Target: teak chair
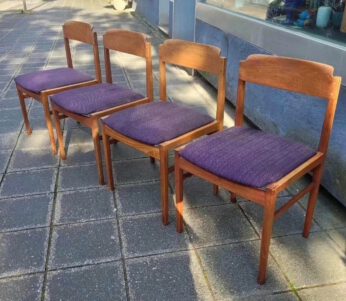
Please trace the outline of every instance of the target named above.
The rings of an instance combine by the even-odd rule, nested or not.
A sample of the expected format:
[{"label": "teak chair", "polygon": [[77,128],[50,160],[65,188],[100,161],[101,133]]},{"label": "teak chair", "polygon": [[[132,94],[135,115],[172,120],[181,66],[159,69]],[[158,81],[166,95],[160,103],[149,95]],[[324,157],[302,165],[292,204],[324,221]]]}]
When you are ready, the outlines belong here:
[{"label": "teak chair", "polygon": [[[170,170],[168,166],[168,152],[178,146],[204,135],[218,131],[223,128],[223,122],[225,95],[225,81],[226,59],[222,57],[220,49],[212,46],[172,39],[166,41],[160,47],[160,97],[161,101],[148,104],[119,113],[102,120],[104,124],[103,129],[103,136],[107,170],[109,178],[109,188],[114,191],[114,184],[109,140],[113,138],[117,141],[122,142],[138,150],[151,157],[153,162],[157,158],[160,162],[160,169],[162,212],[163,223],[168,225],[168,175]],[[172,64],[184,67],[191,68],[217,75],[219,87],[217,101],[216,119],[193,109],[167,101],[166,64]]]},{"label": "teak chair", "polygon": [[[69,117],[77,121],[91,129],[94,146],[100,184],[104,185],[104,179],[102,167],[102,160],[100,144],[100,139],[99,120],[103,117],[115,112],[152,101],[153,97],[153,82],[152,65],[151,44],[145,34],[123,30],[114,29],[106,32],[103,37],[106,77],[107,83],[102,83],[88,87],[84,87],[57,94],[51,97],[52,108],[56,123],[56,127],[60,149],[61,159],[66,160],[66,154],[60,120],[64,118]],[[112,83],[112,77],[110,57],[110,50],[124,53],[141,57],[146,60],[146,79],[147,97],[130,89],[122,87]]]},{"label": "teak chair", "polygon": [[[330,136],[332,128],[341,81],[340,77],[333,76],[333,67],[318,63],[289,58],[263,55],[250,55],[247,60],[241,62],[240,66],[235,127],[205,138],[190,144],[176,152],[175,164],[177,224],[177,232],[183,232],[183,179],[185,173],[195,175],[225,189],[254,202],[264,207],[264,214],[261,244],[258,284],[265,283],[270,241],[272,234],[273,222],[279,219],[287,210],[309,192],[310,196],[305,221],[303,236],[307,238],[311,229],[313,213],[316,203]],[[267,134],[258,130],[243,128],[245,89],[246,82],[285,90],[326,99],[328,103],[318,149],[316,152],[305,145],[271,134]],[[297,180],[311,171],[314,176],[311,183],[280,208],[276,210],[276,204],[279,194]]]},{"label": "teak chair", "polygon": [[[29,120],[25,102],[26,98],[32,98],[38,101],[43,105],[46,123],[50,138],[53,153],[56,154],[56,143],[54,135],[49,102],[49,96],[63,91],[85,86],[93,85],[101,82],[101,74],[97,36],[96,32],[93,31],[93,26],[87,23],[76,21],[69,21],[63,24],[63,32],[67,62],[68,67],[39,71],[20,75],[14,79],[15,81],[27,134],[30,135],[32,131]],[[70,46],[70,40],[78,41],[83,43],[90,44],[93,48],[96,79],[91,76],[73,68],[72,58]]]}]

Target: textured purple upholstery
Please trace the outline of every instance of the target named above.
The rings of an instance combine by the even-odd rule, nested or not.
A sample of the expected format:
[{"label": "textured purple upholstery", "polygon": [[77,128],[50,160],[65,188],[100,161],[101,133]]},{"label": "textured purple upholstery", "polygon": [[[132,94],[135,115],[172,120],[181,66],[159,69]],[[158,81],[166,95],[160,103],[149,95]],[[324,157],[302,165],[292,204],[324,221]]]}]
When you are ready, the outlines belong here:
[{"label": "textured purple upholstery", "polygon": [[52,102],[71,112],[87,116],[93,113],[98,112],[138,100],[144,98],[144,96],[129,89],[113,84],[104,83],[95,85],[71,90],[57,94],[51,97]]},{"label": "textured purple upholstery", "polygon": [[166,102],[158,102],[144,105],[114,114],[102,121],[116,131],[126,136],[141,142],[151,145],[158,145],[164,141],[168,141],[190,131],[198,128],[213,121],[214,119],[193,109],[177,104]]},{"label": "textured purple upholstery", "polygon": [[16,84],[28,90],[38,94],[45,90],[52,89],[69,85],[74,84],[80,83],[92,80],[94,79],[89,75],[71,68],[58,68],[56,69],[46,70],[29,73],[20,75],[14,79]]},{"label": "textured purple upholstery", "polygon": [[306,146],[275,135],[265,133],[255,129],[239,128],[231,128],[222,132],[209,136],[203,138],[190,144],[180,152],[182,157],[196,165],[216,175],[234,182],[257,188],[262,188],[280,179],[311,157],[317,153]]}]

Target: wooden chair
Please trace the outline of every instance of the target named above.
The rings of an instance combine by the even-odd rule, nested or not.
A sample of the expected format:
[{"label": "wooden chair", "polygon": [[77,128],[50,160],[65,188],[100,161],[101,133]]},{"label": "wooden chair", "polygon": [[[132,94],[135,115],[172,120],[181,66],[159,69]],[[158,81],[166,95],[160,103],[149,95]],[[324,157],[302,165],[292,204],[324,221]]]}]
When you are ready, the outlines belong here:
[{"label": "wooden chair", "polygon": [[[66,157],[62,128],[61,130],[60,119],[69,117],[90,128],[92,132],[99,178],[99,183],[103,185],[104,181],[100,143],[100,139],[99,120],[103,117],[115,112],[131,107],[150,102],[153,98],[153,82],[152,65],[151,44],[145,34],[123,30],[114,29],[106,32],[103,37],[106,75],[106,79],[107,83],[102,83],[88,87],[83,87],[55,95],[51,97],[52,108],[55,118],[61,158],[65,161]],[[146,73],[147,97],[130,89],[122,87],[112,83],[112,76],[110,58],[110,50],[138,56],[145,59],[146,63]]]},{"label": "wooden chair", "polygon": [[[69,21],[63,24],[63,32],[67,62],[68,67],[39,71],[20,75],[14,79],[15,81],[27,134],[30,135],[32,132],[26,108],[25,99],[32,98],[38,101],[43,105],[47,128],[49,132],[52,150],[56,155],[56,143],[53,130],[53,127],[49,105],[49,96],[64,91],[84,86],[88,86],[96,84],[102,81],[98,48],[97,35],[90,24],[78,21]],[[96,79],[89,75],[75,69],[73,67],[70,45],[70,40],[74,40],[91,45],[93,49],[95,69]]]},{"label": "wooden chair", "polygon": [[[333,67],[318,63],[289,58],[263,55],[252,55],[240,64],[236,118],[235,127],[205,138],[190,144],[176,152],[176,167],[175,171],[176,189],[177,231],[183,232],[183,179],[185,173],[195,175],[212,183],[258,204],[264,207],[264,213],[261,243],[258,284],[265,283],[270,241],[272,234],[273,222],[280,218],[287,210],[304,196],[310,193],[304,228],[303,236],[307,238],[311,229],[313,213],[315,207],[334,118],[341,81],[340,77],[333,76]],[[245,88],[246,82],[285,90],[326,99],[328,103],[318,149],[316,152],[305,145],[274,135],[265,133],[261,131],[242,127],[243,123]],[[314,175],[311,183],[280,208],[276,210],[277,195],[310,171]]]},{"label": "wooden chair", "polygon": [[[178,146],[204,135],[218,131],[223,128],[223,122],[225,95],[225,81],[226,59],[221,57],[221,51],[216,47],[179,40],[167,40],[160,47],[160,101],[151,103],[115,114],[103,120],[103,136],[107,170],[109,178],[110,189],[114,191],[114,185],[109,141],[111,137],[132,147],[151,157],[152,160],[158,159],[160,163],[161,196],[162,202],[162,217],[164,225],[168,224],[168,173],[173,170],[168,168],[168,152]],[[166,80],[166,63],[195,69],[217,75],[219,88],[217,102],[216,119],[193,109],[167,101]]]}]

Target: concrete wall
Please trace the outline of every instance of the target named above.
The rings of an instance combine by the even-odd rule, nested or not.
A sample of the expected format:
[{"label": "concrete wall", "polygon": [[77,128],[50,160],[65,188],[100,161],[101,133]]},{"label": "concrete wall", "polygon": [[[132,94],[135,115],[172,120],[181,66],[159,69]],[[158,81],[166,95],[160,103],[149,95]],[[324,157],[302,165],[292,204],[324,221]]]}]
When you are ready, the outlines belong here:
[{"label": "concrete wall", "polygon": [[[253,85],[250,85],[247,94],[245,113],[248,118],[261,129],[279,134],[296,140],[308,144],[312,147],[316,148],[318,143],[320,130],[321,130],[326,105],[324,101],[313,99],[307,97],[268,88],[264,88]],[[223,31],[202,21],[197,20],[196,25],[196,42],[211,44],[220,47],[224,56],[228,57],[227,76],[227,95],[229,100],[234,104],[236,99],[239,62],[251,54],[258,53],[269,54],[271,53],[237,37],[229,33]],[[323,184],[332,194],[346,206],[346,91],[346,87],[343,87],[339,100],[333,132],[330,144]]]}]

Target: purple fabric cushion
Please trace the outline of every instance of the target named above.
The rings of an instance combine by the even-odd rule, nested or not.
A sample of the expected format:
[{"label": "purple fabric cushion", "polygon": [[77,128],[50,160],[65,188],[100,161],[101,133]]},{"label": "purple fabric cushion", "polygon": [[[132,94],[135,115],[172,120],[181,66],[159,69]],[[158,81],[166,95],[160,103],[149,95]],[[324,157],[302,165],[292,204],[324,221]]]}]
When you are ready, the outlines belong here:
[{"label": "purple fabric cushion", "polygon": [[116,131],[126,136],[141,142],[151,145],[158,145],[163,142],[168,141],[190,131],[198,128],[213,121],[214,119],[193,109],[177,104],[166,102],[156,102],[125,110],[121,112],[113,114],[109,117],[103,120],[104,123]]},{"label": "purple fabric cushion", "polygon": [[272,134],[268,134],[258,130],[245,128],[231,128],[222,132],[209,136],[203,138],[190,144],[180,152],[182,157],[205,170],[225,179],[248,186],[258,188],[262,188],[280,179],[311,157],[317,153],[306,146]]},{"label": "purple fabric cushion", "polygon": [[144,98],[142,94],[137,93],[132,90],[113,84],[103,83],[96,85],[74,89],[51,96],[51,100],[52,102],[69,111],[74,113],[87,116],[93,113],[98,112]]},{"label": "purple fabric cushion", "polygon": [[46,70],[29,73],[20,75],[14,79],[16,84],[28,90],[38,94],[45,90],[52,89],[69,85],[74,84],[80,83],[88,81],[95,79],[89,75],[71,68],[58,68],[56,69]]}]

